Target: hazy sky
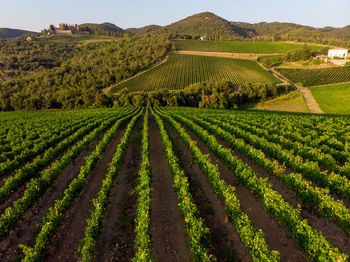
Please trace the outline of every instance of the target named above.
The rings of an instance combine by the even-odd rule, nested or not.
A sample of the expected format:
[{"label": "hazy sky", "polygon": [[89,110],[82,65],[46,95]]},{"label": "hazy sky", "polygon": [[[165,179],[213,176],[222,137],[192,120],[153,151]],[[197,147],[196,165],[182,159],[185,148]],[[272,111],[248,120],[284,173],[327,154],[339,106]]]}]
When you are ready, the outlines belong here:
[{"label": "hazy sky", "polygon": [[166,25],[196,13],[210,11],[230,21],[257,22],[291,22],[318,27],[330,26],[341,27],[350,24],[350,0],[225,0],[101,0],[62,0],[58,1],[48,0],[2,0],[0,12],[0,27],[17,28],[38,31],[52,24],[56,25],[61,22],[80,24],[86,22],[100,23],[105,22],[111,22],[123,28],[138,27],[153,24]]}]

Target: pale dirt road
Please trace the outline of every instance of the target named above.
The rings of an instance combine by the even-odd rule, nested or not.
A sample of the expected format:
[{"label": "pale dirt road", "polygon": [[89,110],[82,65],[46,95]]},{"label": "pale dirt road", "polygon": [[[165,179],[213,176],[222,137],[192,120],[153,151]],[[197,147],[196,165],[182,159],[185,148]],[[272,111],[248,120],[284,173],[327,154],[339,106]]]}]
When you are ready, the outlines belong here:
[{"label": "pale dirt road", "polygon": [[298,86],[298,88],[301,92],[305,100],[307,106],[310,111],[310,113],[320,114],[324,114],[323,110],[322,110],[317,102],[314,97],[310,89],[306,87],[302,87]]}]

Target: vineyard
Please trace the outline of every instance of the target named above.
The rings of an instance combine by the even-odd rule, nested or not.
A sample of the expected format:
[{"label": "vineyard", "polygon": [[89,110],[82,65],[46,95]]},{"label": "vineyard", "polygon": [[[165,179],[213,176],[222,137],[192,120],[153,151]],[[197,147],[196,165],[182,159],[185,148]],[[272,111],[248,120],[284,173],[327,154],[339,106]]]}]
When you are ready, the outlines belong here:
[{"label": "vineyard", "polygon": [[294,69],[276,68],[279,72],[292,81],[296,83],[302,83],[305,87],[313,86],[326,85],[338,83],[350,82],[350,67],[331,67],[333,68],[313,69]]},{"label": "vineyard", "polygon": [[[294,51],[303,48],[303,44],[297,44],[278,42],[253,42],[231,41],[211,41],[189,40],[175,40],[175,46],[176,50],[189,50],[194,51],[217,52],[242,53],[265,54],[286,53],[289,51]],[[309,45],[312,51],[320,51],[323,47],[321,46]]]},{"label": "vineyard", "polygon": [[120,84],[112,88],[112,92],[114,92],[127,88],[131,91],[151,91],[159,89],[167,89],[171,90],[182,89],[194,83],[203,81],[216,82],[220,82],[223,80],[229,80],[235,84],[252,83],[278,83],[279,81],[271,74],[263,69],[255,62],[251,61],[225,58],[185,55],[170,55],[167,61],[159,66],[152,69],[138,76]]},{"label": "vineyard", "polygon": [[347,261],[350,254],[350,121],[348,117],[191,108],[125,108],[109,109],[33,112],[13,112],[0,114],[0,178],[0,261],[308,261]]}]

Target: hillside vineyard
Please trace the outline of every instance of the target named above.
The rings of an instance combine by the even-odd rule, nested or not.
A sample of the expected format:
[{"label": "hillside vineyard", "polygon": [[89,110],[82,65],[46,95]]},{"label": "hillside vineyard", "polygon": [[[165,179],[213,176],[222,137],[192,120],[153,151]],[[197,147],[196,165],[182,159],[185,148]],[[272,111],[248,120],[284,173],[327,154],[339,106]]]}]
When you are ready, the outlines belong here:
[{"label": "hillside vineyard", "polygon": [[0,190],[1,215],[0,220],[0,260],[45,261],[166,261],[181,258],[185,261],[223,261],[227,260],[254,261],[346,261],[349,255],[350,212],[349,117],[241,111],[170,107],[166,108],[134,108],[122,107],[117,109],[6,113],[0,114],[0,173],[2,180]]},{"label": "hillside vineyard", "polygon": [[127,87],[129,91],[152,91],[162,89],[166,89],[173,90],[182,89],[194,83],[205,81],[216,83],[226,80],[236,84],[253,83],[278,83],[279,81],[273,75],[266,71],[253,61],[227,58],[186,55],[170,55],[166,62],[149,70],[142,74],[120,84],[115,86],[112,90],[112,93]]}]

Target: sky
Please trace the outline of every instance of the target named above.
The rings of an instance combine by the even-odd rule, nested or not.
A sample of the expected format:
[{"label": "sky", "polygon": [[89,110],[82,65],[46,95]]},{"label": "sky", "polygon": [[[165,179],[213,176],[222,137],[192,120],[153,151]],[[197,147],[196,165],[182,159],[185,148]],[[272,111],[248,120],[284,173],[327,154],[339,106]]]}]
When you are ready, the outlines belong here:
[{"label": "sky", "polygon": [[38,32],[52,24],[57,25],[62,22],[71,24],[111,22],[122,28],[141,27],[152,24],[167,25],[194,14],[207,11],[212,12],[230,21],[255,23],[260,22],[289,22],[316,27],[323,27],[327,26],[342,27],[350,24],[350,0],[233,0],[119,0],[62,0],[58,1],[50,0],[2,0],[0,14],[0,28],[4,27],[38,31]]}]

